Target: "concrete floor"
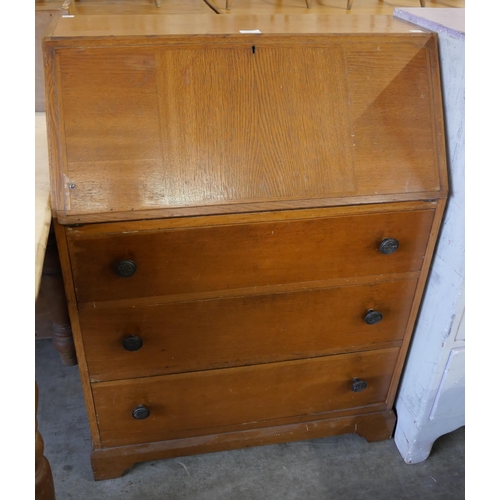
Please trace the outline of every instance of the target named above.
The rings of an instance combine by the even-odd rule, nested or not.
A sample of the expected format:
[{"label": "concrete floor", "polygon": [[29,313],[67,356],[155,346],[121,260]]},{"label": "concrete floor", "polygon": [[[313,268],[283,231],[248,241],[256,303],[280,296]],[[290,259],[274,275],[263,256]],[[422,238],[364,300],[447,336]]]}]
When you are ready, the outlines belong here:
[{"label": "concrete floor", "polygon": [[146,500],[330,500],[334,499],[345,500],[459,500],[465,498],[465,427],[438,439],[429,458],[420,464],[406,465],[400,455],[392,440],[370,444],[355,434],[300,442],[178,458],[138,464],[118,479],[97,482],[93,480],[89,458],[91,444],[78,367],[64,367],[49,340],[36,340],[36,378],[39,389],[39,427],[45,442],[45,453],[52,466],[57,500],[101,500],[105,499]]}]

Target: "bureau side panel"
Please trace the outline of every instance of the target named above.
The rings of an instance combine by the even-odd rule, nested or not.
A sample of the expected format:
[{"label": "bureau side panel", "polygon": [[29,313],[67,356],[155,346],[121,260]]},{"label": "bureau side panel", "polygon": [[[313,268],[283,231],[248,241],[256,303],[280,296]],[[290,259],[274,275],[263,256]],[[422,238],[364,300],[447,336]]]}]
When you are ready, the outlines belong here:
[{"label": "bureau side panel", "polygon": [[95,410],[93,394],[91,388],[87,363],[85,348],[82,341],[77,303],[74,291],[74,286],[71,267],[68,252],[66,236],[66,228],[55,221],[53,221],[59,255],[63,277],[66,296],[68,304],[68,310],[70,318],[74,343],[78,361],[78,366],[80,374],[87,413],[89,420],[92,441],[94,450],[100,448],[101,444],[99,430]]}]

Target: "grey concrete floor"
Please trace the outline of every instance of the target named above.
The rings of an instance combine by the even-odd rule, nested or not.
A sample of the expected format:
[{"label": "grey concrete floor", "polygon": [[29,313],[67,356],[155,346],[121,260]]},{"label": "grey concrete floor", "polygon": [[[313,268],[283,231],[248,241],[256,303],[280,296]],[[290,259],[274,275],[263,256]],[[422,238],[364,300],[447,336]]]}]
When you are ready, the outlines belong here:
[{"label": "grey concrete floor", "polygon": [[459,500],[465,498],[465,427],[444,436],[435,442],[431,455],[425,462],[409,465],[405,464],[392,440],[370,444],[356,435],[351,435],[178,458],[138,464],[117,479],[94,482],[89,461],[91,441],[78,367],[64,367],[49,340],[36,340],[36,378],[39,389],[39,428],[45,441],[45,454],[52,466],[57,500],[92,500],[115,499],[136,500],[331,500],[335,499],[348,500]]}]

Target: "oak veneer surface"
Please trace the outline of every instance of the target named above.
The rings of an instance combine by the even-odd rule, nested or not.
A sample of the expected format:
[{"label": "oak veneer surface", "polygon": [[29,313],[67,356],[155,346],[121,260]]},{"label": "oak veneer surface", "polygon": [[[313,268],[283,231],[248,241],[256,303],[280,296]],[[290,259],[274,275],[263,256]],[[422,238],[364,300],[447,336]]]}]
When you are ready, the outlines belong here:
[{"label": "oak veneer surface", "polygon": [[[101,220],[113,219],[115,214],[138,213],[151,218],[155,210],[177,210],[221,207],[223,213],[273,208],[274,203],[289,202],[294,208],[327,200],[333,205],[346,196],[365,203],[370,196],[443,197],[446,187],[442,137],[442,117],[432,109],[440,106],[435,37],[425,32],[402,36],[404,24],[395,26],[394,36],[386,35],[393,23],[367,28],[365,34],[340,34],[356,23],[339,23],[339,18],[307,18],[308,22],[284,19],[273,22],[270,34],[246,36],[233,33],[239,25],[248,27],[249,17],[203,16],[192,26],[184,26],[185,16],[143,18],[154,27],[145,31],[162,33],[144,40],[128,34],[126,16],[110,17],[111,26],[107,31],[92,23],[92,33],[85,30],[85,15],[60,22],[45,45],[49,66],[47,88],[52,95],[49,123],[54,129],[52,150],[55,209],[63,222],[83,220],[98,213]],[[214,33],[210,36],[189,36],[188,29]],[[295,31],[308,33],[307,39],[289,34]],[[78,35],[78,49],[71,46]],[[263,25],[271,22],[264,15]]]}]

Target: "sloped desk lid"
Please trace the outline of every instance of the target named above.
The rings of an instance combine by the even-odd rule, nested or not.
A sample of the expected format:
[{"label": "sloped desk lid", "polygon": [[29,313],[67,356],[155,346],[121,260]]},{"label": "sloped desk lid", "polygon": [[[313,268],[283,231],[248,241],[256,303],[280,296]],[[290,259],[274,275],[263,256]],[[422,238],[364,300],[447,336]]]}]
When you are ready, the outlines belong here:
[{"label": "sloped desk lid", "polygon": [[435,35],[385,16],[175,16],[79,16],[61,19],[45,43],[47,112],[54,207],[60,222],[67,223],[189,215],[440,198],[447,196],[446,167],[438,57]]}]

